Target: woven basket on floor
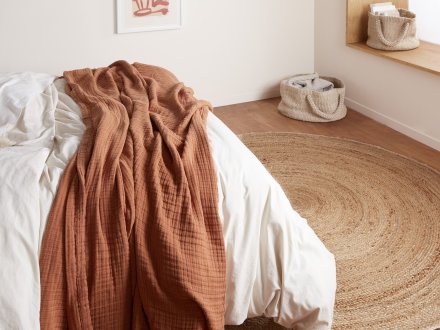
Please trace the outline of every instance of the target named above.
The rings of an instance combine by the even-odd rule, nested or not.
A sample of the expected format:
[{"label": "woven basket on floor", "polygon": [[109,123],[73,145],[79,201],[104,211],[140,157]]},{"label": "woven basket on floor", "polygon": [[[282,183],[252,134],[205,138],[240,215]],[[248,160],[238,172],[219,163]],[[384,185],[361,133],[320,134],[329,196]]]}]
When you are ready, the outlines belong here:
[{"label": "woven basket on floor", "polygon": [[369,11],[368,28],[368,36],[367,45],[376,49],[393,51],[400,50],[408,50],[416,48],[419,46],[419,41],[416,35],[416,14],[404,9],[399,9],[400,17],[384,16],[376,15],[370,12]]},{"label": "woven basket on floor", "polygon": [[341,119],[346,115],[347,109],[344,103],[345,93],[345,87],[342,81],[338,79],[330,77],[320,77],[326,80],[330,81],[334,84],[334,88],[328,91],[320,92],[305,88],[299,88],[289,84],[289,79],[281,81],[280,90],[282,99],[278,107],[279,112],[288,117],[305,121],[316,122],[324,122],[335,121]]}]

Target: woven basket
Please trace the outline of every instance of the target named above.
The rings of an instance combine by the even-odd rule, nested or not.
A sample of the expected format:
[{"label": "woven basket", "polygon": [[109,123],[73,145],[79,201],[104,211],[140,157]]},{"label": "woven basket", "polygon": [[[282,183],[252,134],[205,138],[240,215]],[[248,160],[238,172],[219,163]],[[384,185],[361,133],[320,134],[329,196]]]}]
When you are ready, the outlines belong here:
[{"label": "woven basket", "polygon": [[400,17],[374,15],[373,13],[369,12],[368,27],[368,34],[367,45],[376,49],[393,51],[404,50],[408,50],[416,48],[419,46],[419,41],[416,35],[416,14],[404,9],[399,9]]},{"label": "woven basket", "polygon": [[334,88],[328,91],[321,92],[312,90],[305,88],[300,88],[293,86],[288,83],[289,79],[281,81],[280,90],[282,99],[278,107],[279,112],[284,115],[291,118],[311,122],[326,122],[339,120],[345,117],[347,109],[344,103],[345,93],[345,87],[342,81],[338,79],[330,77],[320,77],[326,80],[330,81],[334,84]]}]

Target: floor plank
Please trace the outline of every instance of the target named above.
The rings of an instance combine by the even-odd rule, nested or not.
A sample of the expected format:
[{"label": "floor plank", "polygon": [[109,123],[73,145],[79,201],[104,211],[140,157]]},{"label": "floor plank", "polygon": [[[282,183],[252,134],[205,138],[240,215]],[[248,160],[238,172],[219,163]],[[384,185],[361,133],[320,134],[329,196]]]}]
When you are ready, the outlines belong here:
[{"label": "floor plank", "polygon": [[428,165],[440,171],[440,152],[433,149],[406,136],[357,112],[350,110],[345,118],[337,122],[325,123],[312,123],[299,121],[288,118],[280,114],[277,110],[277,106],[280,100],[279,98],[270,99],[239,104],[215,108],[214,113],[228,126],[237,134],[252,132],[291,132],[315,134],[346,138],[379,146],[416,160]]}]

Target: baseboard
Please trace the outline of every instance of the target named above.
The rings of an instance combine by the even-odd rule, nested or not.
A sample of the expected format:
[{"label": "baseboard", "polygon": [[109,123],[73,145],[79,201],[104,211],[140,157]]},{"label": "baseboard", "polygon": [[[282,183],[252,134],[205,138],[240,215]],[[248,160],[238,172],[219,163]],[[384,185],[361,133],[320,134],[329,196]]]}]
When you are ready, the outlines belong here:
[{"label": "baseboard", "polygon": [[279,87],[276,88],[246,93],[231,95],[225,95],[224,97],[216,98],[211,98],[210,100],[215,107],[217,107],[229,105],[242,103],[260,100],[277,97],[281,96],[280,95]]},{"label": "baseboard", "polygon": [[412,138],[417,141],[429,146],[435,149],[440,151],[440,140],[437,139],[415,129],[392,118],[382,114],[352,99],[345,97],[347,107],[356,111],[385,125],[395,130]]}]

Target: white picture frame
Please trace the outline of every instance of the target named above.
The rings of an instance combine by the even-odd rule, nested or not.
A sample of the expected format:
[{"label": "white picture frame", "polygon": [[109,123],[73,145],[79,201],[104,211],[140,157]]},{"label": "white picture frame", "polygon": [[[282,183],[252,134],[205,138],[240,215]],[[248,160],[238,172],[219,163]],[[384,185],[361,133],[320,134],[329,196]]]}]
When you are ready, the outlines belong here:
[{"label": "white picture frame", "polygon": [[182,27],[182,0],[117,0],[117,18],[117,34],[164,30],[179,29]]}]

